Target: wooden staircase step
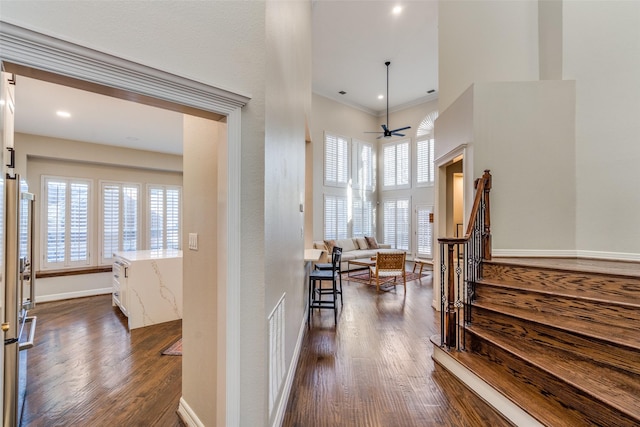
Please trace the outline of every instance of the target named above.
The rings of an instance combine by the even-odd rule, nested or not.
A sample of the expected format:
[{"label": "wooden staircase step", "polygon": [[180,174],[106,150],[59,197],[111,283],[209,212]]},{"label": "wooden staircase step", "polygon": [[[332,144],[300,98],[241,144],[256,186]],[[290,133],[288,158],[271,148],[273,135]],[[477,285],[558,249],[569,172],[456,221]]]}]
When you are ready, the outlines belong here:
[{"label": "wooden staircase step", "polygon": [[[448,354],[492,387],[519,406],[545,426],[584,426],[589,425],[580,412],[566,408],[561,399],[555,397],[550,399],[543,391],[530,382],[521,383],[505,372],[504,363],[497,363],[491,360],[482,358],[472,352],[460,351],[452,351]],[[521,378],[524,377],[520,369],[514,369],[510,372]]]},{"label": "wooden staircase step", "polygon": [[640,416],[635,409],[624,411],[610,405],[608,401],[593,399],[592,393],[587,393],[582,389],[561,379],[547,369],[543,369],[521,358],[515,353],[495,342],[489,341],[478,335],[470,334],[469,341],[472,352],[451,352],[456,359],[465,364],[488,383],[516,403],[520,405],[543,424],[551,426],[591,426],[595,425],[624,427],[629,426],[637,426],[640,421]]},{"label": "wooden staircase step", "polygon": [[519,340],[516,345],[510,337],[472,326],[467,331],[498,347],[515,355],[516,357],[579,390],[581,395],[589,396],[594,399],[597,403],[601,402],[616,411],[622,412],[627,417],[636,420],[640,425],[640,375],[635,374],[599,364],[595,364],[590,360],[567,351],[550,346],[541,346],[527,340]]},{"label": "wooden staircase step", "polygon": [[611,270],[617,273],[605,273],[596,271],[593,266],[585,272],[576,268],[568,269],[548,268],[539,262],[532,267],[522,263],[534,261],[530,260],[517,262],[494,261],[484,262],[482,268],[482,276],[485,281],[496,283],[517,284],[532,289],[544,291],[556,291],[560,293],[575,295],[588,298],[594,298],[634,304],[640,307],[640,266],[636,267],[636,263],[621,263],[628,269]]},{"label": "wooden staircase step", "polygon": [[525,341],[543,347],[541,351],[546,351],[546,347],[563,351],[592,361],[596,363],[606,365],[635,374],[640,376],[640,351],[624,346],[614,344],[607,340],[594,339],[560,329],[553,325],[548,325],[527,321],[498,312],[487,310],[475,305],[471,327],[504,337],[518,343]]},{"label": "wooden staircase step", "polygon": [[476,300],[473,305],[489,310],[499,312],[531,322],[539,323],[550,326],[569,332],[604,341],[608,341],[612,343],[640,351],[640,331],[622,327],[596,323],[590,321],[577,318],[566,317],[560,318],[555,314],[537,312],[527,309],[522,309],[512,306],[506,306],[502,304],[495,304],[489,301],[481,301]]},{"label": "wooden staircase step", "polygon": [[624,330],[640,344],[640,331],[636,327],[640,322],[640,309],[634,306],[610,303],[605,303],[599,300],[585,299],[550,293],[542,293],[537,291],[514,288],[506,285],[494,284],[486,282],[478,282],[476,286],[475,293],[476,297],[475,303],[490,302],[495,305],[501,305],[529,311],[533,314],[549,314],[558,316],[558,321],[577,320],[614,327]]}]

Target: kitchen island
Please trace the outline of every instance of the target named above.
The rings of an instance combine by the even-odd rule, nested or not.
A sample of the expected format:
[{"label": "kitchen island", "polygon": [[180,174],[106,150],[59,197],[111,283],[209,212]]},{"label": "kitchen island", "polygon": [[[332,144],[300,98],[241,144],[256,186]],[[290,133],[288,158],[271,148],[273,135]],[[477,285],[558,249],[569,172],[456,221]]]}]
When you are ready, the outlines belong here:
[{"label": "kitchen island", "polygon": [[112,302],[114,306],[118,306],[128,319],[128,326],[129,330],[182,318],[182,250],[165,249],[163,250],[147,250],[114,252],[113,265],[113,285]]}]

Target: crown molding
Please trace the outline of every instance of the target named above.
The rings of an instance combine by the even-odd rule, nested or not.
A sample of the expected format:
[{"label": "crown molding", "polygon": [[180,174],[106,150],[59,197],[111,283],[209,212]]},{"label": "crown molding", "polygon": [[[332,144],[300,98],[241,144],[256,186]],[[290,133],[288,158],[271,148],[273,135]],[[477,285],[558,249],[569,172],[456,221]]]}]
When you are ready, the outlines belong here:
[{"label": "crown molding", "polygon": [[228,114],[236,108],[241,108],[250,100],[249,96],[236,93],[130,61],[5,22],[0,20],[0,59],[7,62],[93,83],[125,90],[130,92],[221,114]]}]

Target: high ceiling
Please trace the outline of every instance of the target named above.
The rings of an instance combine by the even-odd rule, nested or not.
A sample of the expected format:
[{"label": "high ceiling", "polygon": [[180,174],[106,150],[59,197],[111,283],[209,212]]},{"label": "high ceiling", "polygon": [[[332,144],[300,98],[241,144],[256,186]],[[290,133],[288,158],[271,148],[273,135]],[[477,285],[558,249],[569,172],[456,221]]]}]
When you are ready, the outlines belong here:
[{"label": "high ceiling", "polygon": [[[389,106],[392,111],[437,97],[437,2],[432,0],[418,0],[401,2],[356,0],[349,1],[315,0],[312,4],[312,30],[313,44],[312,85],[315,93],[355,107],[375,115],[384,115],[387,99],[378,99],[378,95],[386,96],[386,61],[390,61],[389,74]],[[182,153],[182,114],[19,76],[16,91],[16,131],[53,137],[177,154]],[[54,114],[60,110],[68,111],[72,116],[64,120]],[[392,14],[392,8],[398,5],[403,6],[400,14]]]}]

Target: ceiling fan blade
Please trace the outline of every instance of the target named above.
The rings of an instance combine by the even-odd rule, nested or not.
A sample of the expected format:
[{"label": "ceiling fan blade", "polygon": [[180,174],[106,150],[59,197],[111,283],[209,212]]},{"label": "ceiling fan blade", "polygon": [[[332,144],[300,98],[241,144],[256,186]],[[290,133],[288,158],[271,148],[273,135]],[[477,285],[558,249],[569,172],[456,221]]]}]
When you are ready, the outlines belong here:
[{"label": "ceiling fan blade", "polygon": [[411,126],[408,126],[400,128],[390,131],[392,132],[396,132],[406,130],[411,128]]},{"label": "ceiling fan blade", "polygon": [[363,133],[371,133],[382,134],[385,132],[375,131],[366,131]]},{"label": "ceiling fan blade", "polygon": [[384,133],[383,135],[378,136],[376,139],[380,139],[385,137]]},{"label": "ceiling fan blade", "polygon": [[388,128],[386,124],[382,124],[381,126],[386,133],[388,130]]},{"label": "ceiling fan blade", "polygon": [[403,137],[406,135],[404,134],[394,132],[392,132],[392,135],[397,136]]}]

